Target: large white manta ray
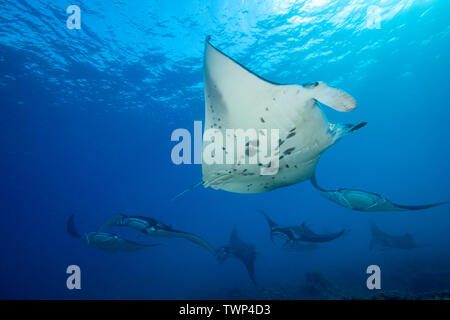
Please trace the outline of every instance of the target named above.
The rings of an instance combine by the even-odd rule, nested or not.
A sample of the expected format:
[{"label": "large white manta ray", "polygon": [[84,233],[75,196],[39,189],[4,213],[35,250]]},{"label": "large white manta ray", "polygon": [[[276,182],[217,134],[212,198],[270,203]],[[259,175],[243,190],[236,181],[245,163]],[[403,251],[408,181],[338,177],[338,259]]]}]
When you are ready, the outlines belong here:
[{"label": "large white manta ray", "polygon": [[[322,82],[305,85],[282,85],[267,81],[248,70],[214,47],[207,38],[204,58],[205,96],[205,129],[217,129],[226,137],[226,129],[253,129],[257,131],[274,129],[279,129],[279,171],[273,175],[261,175],[259,164],[249,164],[248,157],[252,150],[257,148],[257,143],[247,143],[246,158],[231,164],[208,164],[203,161],[202,168],[204,186],[239,193],[261,193],[307,180],[312,176],[320,156],[324,151],[348,133],[364,125],[365,123],[356,126],[329,123],[316,101],[318,101],[338,111],[351,111],[357,106],[355,100],[343,91],[328,86]],[[203,153],[208,144],[204,139]],[[227,151],[225,147],[223,155],[225,158]]]},{"label": "large white manta ray", "polygon": [[[261,193],[304,181],[313,177],[317,163],[322,153],[344,136],[364,126],[366,122],[355,125],[330,123],[317,103],[319,102],[340,112],[347,112],[356,108],[356,101],[344,91],[331,87],[322,82],[300,85],[283,85],[272,82],[260,77],[226,55],[212,45],[208,37],[205,44],[204,63],[205,131],[211,129],[228,139],[227,129],[253,129],[259,133],[258,141],[247,141],[246,146],[245,158],[238,159],[233,163],[225,163],[229,145],[225,145],[212,157],[223,160],[219,163],[202,161],[203,186],[238,193]],[[340,189],[332,193],[322,189],[313,180],[313,184],[327,198],[342,206],[359,211],[382,211],[413,210],[429,208],[443,203],[420,206],[399,206],[374,193],[360,190]],[[278,129],[279,137],[276,154],[279,161],[277,174],[261,175],[262,163],[250,164],[248,158],[258,150],[260,138],[269,133],[271,129]],[[213,140],[206,140],[204,134],[203,145],[203,158]],[[379,197],[374,201],[374,194]],[[345,195],[342,191],[348,191]]]}]

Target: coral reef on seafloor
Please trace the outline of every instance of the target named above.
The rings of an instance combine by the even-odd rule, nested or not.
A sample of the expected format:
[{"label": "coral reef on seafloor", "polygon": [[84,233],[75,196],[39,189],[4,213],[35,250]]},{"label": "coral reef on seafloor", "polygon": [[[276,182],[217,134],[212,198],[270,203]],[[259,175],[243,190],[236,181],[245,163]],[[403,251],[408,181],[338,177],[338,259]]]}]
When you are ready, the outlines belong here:
[{"label": "coral reef on seafloor", "polygon": [[319,272],[306,272],[306,283],[300,286],[300,294],[306,299],[331,299],[335,298],[340,295],[340,290],[332,282],[325,278],[323,274]]},{"label": "coral reef on seafloor", "polygon": [[382,291],[372,294],[368,299],[379,300],[450,300],[450,289],[446,289],[444,290],[432,291],[420,293],[412,293],[400,291],[394,290],[396,291]]},{"label": "coral reef on seafloor", "polygon": [[[306,272],[304,283],[299,286],[290,286],[258,287],[245,289],[239,288],[235,288],[222,292],[217,292],[214,294],[208,293],[202,298],[215,299],[229,299],[242,300],[246,299],[269,300],[367,300],[450,300],[450,288],[441,288],[434,290],[415,291],[389,290],[362,290],[354,291],[341,288],[328,279],[320,272]],[[199,299],[197,292],[196,297],[190,297],[193,299]]]}]

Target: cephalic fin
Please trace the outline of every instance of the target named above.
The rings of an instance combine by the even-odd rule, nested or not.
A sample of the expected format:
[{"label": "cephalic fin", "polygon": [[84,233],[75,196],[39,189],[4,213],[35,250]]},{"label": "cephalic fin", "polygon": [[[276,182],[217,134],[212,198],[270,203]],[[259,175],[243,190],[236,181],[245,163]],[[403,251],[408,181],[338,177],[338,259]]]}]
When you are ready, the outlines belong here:
[{"label": "cephalic fin", "polygon": [[354,98],[342,90],[329,86],[323,82],[319,81],[312,84],[303,85],[303,87],[310,91],[311,96],[316,100],[325,105],[337,111],[343,112],[347,112],[352,110],[356,108],[357,104]]}]

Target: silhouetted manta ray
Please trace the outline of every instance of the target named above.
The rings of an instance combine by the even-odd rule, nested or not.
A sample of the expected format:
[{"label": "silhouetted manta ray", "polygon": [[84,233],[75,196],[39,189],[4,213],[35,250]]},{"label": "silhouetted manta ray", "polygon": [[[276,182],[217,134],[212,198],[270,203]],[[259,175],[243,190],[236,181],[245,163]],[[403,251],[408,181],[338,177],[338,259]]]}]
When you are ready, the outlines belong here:
[{"label": "silhouetted manta ray", "polygon": [[74,224],[74,214],[69,219],[67,223],[67,231],[69,235],[92,247],[108,252],[129,251],[136,251],[144,248],[151,247],[159,245],[160,244],[153,244],[149,245],[143,244],[138,243],[127,240],[116,234],[109,233],[103,232],[88,232],[81,235],[78,232]]},{"label": "silhouetted manta ray", "polygon": [[401,236],[396,236],[390,235],[384,232],[378,227],[374,223],[371,219],[370,221],[372,238],[370,242],[370,250],[372,250],[375,245],[377,245],[388,248],[407,249],[412,249],[420,247],[413,238],[411,234],[407,233]]},{"label": "silhouetted manta ray", "polygon": [[339,232],[319,235],[314,232],[307,227],[305,223],[303,223],[299,226],[283,227],[280,226],[271,219],[269,217],[266,213],[261,210],[257,210],[263,214],[267,221],[269,225],[271,234],[271,239],[273,242],[275,237],[280,238],[284,240],[286,246],[295,246],[299,242],[311,242],[313,243],[328,242],[336,239],[343,235],[345,231],[345,229]]},{"label": "silhouetted manta ray", "polygon": [[244,264],[253,283],[256,285],[254,274],[254,262],[257,256],[255,248],[253,244],[247,243],[240,239],[239,235],[238,235],[236,226],[234,226],[232,231],[228,245],[217,249],[219,261],[224,262],[228,257],[233,257],[242,261]]},{"label": "silhouetted manta ray", "polygon": [[112,217],[98,229],[101,231],[108,227],[114,226],[123,227],[129,227],[139,231],[147,235],[158,237],[181,238],[186,239],[208,250],[216,256],[216,251],[203,239],[195,235],[190,233],[172,229],[173,228],[153,218],[140,216],[129,216],[120,214]]},{"label": "silhouetted manta ray", "polygon": [[420,210],[430,208],[448,203],[449,202],[444,202],[422,205],[399,205],[376,193],[354,189],[347,189],[325,190],[318,185],[315,174],[311,179],[312,185],[321,192],[321,194],[330,200],[340,205],[353,210],[362,211],[397,211]]},{"label": "silhouetted manta ray", "polygon": [[[258,152],[260,145],[260,137],[247,142],[245,156],[231,164],[226,163],[227,155],[233,152],[233,157],[237,157],[235,150],[228,150],[229,145],[214,150],[214,163],[202,162],[202,181],[177,195],[174,199],[199,185],[239,193],[260,193],[295,184],[313,178],[318,160],[323,152],[342,138],[366,125],[366,121],[356,125],[350,124],[337,124],[329,122],[319,106],[319,103],[341,112],[347,112],[356,108],[357,104],[353,98],[343,91],[329,86],[322,82],[317,82],[300,85],[283,85],[267,80],[251,71],[212,45],[208,36],[205,43],[204,59],[205,130],[213,130],[228,138],[227,129],[254,129],[262,136],[265,129],[268,134],[271,129],[278,129],[280,134],[277,152],[279,163],[277,174],[263,175],[259,172],[265,165],[260,162],[256,164],[249,164],[250,155]],[[377,194],[359,190],[343,189],[335,190],[335,194],[319,188],[326,197],[339,204],[355,210],[367,211],[414,210],[424,209],[446,203],[414,206],[397,205]],[[203,136],[203,154],[209,154],[211,142]],[[230,144],[232,149],[238,144]],[[267,167],[273,166],[272,160]]]}]

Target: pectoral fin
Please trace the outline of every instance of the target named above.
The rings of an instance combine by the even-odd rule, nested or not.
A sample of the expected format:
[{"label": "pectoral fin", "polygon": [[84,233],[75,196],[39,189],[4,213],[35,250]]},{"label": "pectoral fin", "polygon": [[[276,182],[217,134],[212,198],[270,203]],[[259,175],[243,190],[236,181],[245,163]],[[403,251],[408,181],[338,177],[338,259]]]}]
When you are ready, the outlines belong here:
[{"label": "pectoral fin", "polygon": [[121,226],[122,224],[123,219],[127,217],[127,216],[122,214],[118,214],[118,215],[113,216],[106,221],[98,230],[100,232],[109,227],[114,226]]},{"label": "pectoral fin", "polygon": [[273,228],[278,226],[278,224],[276,223],[271,219],[269,217],[264,211],[260,210],[257,211],[259,212],[265,217],[267,222],[268,222],[270,229],[274,229]]},{"label": "pectoral fin", "polygon": [[248,272],[249,276],[254,284],[256,285],[256,281],[254,275],[254,260],[247,260],[249,261],[243,260],[243,262]]},{"label": "pectoral fin", "polygon": [[85,243],[91,246],[106,252],[136,251],[145,248],[156,246],[160,244],[143,244],[134,242],[123,238],[119,235],[105,232],[91,232],[85,236]]},{"label": "pectoral fin", "polygon": [[78,232],[75,226],[74,221],[74,215],[72,215],[69,219],[67,223],[67,231],[69,234],[71,236],[80,240],[81,236]]},{"label": "pectoral fin", "polygon": [[193,234],[181,231],[160,229],[155,231],[150,235],[162,237],[179,238],[183,238],[188,240],[208,250],[215,255],[217,255],[216,251],[211,246],[208,242],[201,238]]},{"label": "pectoral fin", "polygon": [[161,244],[144,244],[138,243],[124,239],[125,238],[119,238],[118,240],[113,243],[111,247],[114,248],[114,251],[136,251],[141,249],[151,247],[158,246]]},{"label": "pectoral fin", "polygon": [[343,235],[345,231],[345,229],[342,230],[342,231],[335,233],[325,234],[321,235],[313,234],[309,234],[301,237],[303,241],[319,243],[320,242],[328,242],[336,239]]},{"label": "pectoral fin", "polygon": [[407,210],[419,210],[426,209],[438,206],[443,205],[450,203],[450,202],[446,201],[447,202],[442,202],[430,204],[420,205],[401,205],[394,203],[391,202],[393,206],[394,206],[400,209]]}]

